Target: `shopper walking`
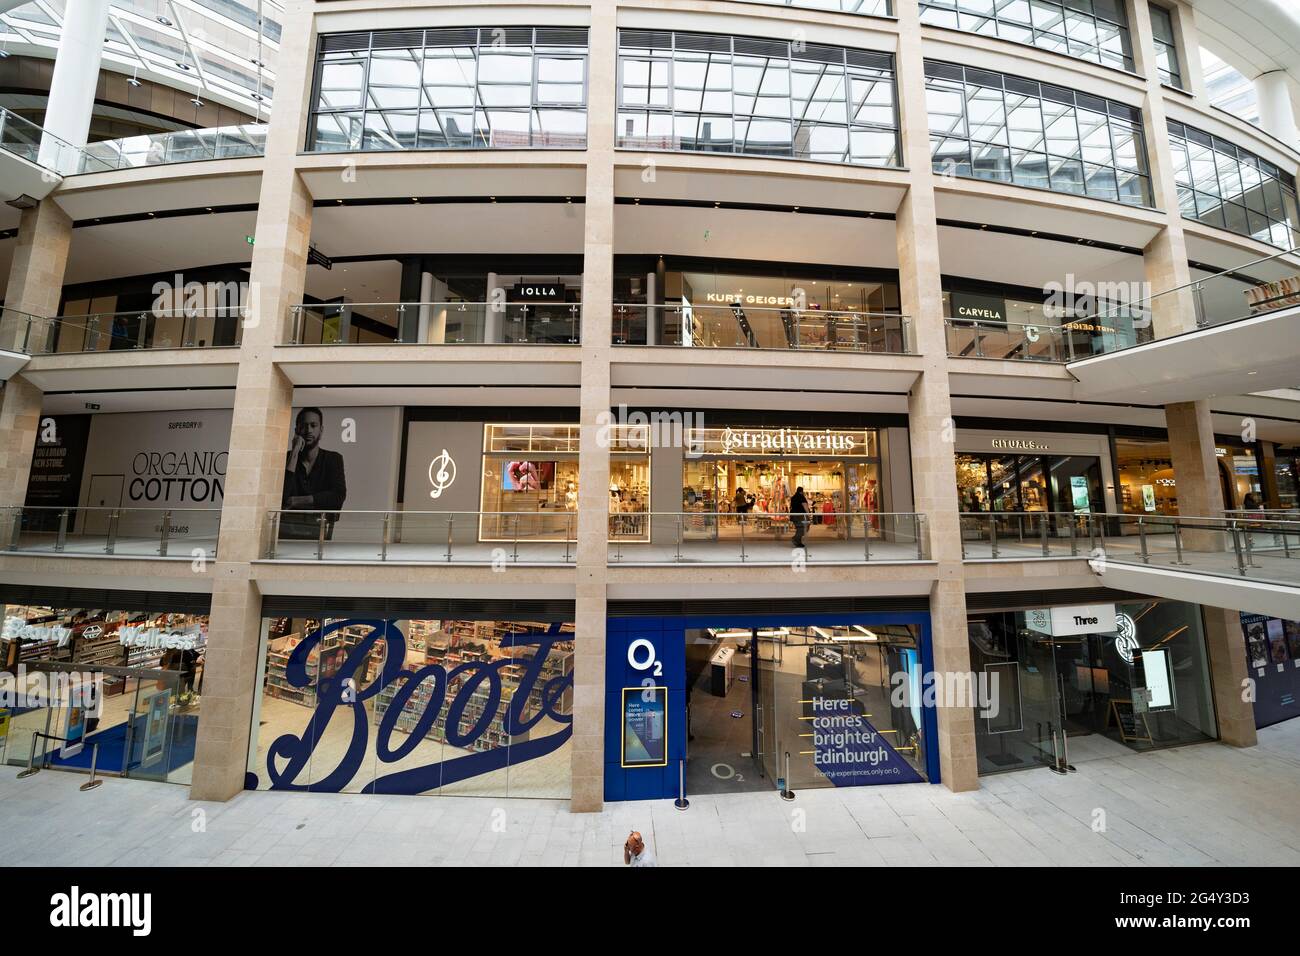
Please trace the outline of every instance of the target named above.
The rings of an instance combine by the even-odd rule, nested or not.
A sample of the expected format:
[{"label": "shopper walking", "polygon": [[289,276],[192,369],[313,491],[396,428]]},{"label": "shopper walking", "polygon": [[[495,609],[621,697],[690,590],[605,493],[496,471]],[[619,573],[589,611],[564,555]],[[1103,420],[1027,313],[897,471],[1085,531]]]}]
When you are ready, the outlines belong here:
[{"label": "shopper walking", "polygon": [[804,493],[802,486],[798,486],[790,500],[790,515],[794,530],[793,543],[796,548],[805,548],[803,538],[807,524],[809,507],[807,498]]}]

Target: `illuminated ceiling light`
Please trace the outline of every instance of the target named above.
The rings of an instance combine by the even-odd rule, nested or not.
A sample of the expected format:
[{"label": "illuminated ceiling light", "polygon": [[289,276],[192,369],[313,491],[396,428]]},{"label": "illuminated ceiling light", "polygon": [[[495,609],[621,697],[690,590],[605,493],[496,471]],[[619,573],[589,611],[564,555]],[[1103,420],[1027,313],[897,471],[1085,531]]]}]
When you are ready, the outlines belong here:
[{"label": "illuminated ceiling light", "polygon": [[190,102],[197,107],[201,108],[201,107],[205,106],[204,100],[203,102],[197,93],[194,97],[190,98]]},{"label": "illuminated ceiling light", "polygon": [[175,66],[181,70],[187,72],[191,70],[191,67],[187,64],[181,61],[174,61]]},{"label": "illuminated ceiling light", "polygon": [[170,27],[174,25],[170,19],[164,15],[159,14],[156,18],[158,22],[165,26]]},{"label": "illuminated ceiling light", "polygon": [[138,66],[133,69],[133,75],[126,80],[127,84],[135,88],[142,86],[142,82],[138,78]]}]

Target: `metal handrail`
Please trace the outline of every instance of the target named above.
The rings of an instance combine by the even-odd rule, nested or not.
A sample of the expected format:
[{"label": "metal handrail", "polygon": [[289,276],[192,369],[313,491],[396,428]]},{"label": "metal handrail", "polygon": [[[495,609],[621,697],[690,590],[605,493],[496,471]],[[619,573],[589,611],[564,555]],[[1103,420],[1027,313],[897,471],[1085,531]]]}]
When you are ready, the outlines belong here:
[{"label": "metal handrail", "polygon": [[[459,301],[357,302],[340,302],[299,303],[289,306],[289,326],[286,345],[344,345],[357,344],[342,338],[326,342],[304,342],[304,316],[315,313],[351,314],[381,311],[391,313],[396,322],[396,339],[390,343],[364,343],[369,344],[533,344],[562,345],[579,344],[583,304],[579,302],[481,302]],[[527,323],[531,315],[548,306],[553,310],[567,308],[572,327],[565,342],[528,342],[526,332],[523,340],[492,342],[460,339],[451,341],[429,342],[419,341],[418,337],[409,340],[403,339],[402,319],[413,314],[418,319],[421,310],[432,312],[444,310],[449,313],[471,313],[484,319],[483,338],[487,337],[486,321],[492,316],[509,320],[521,318]],[[566,320],[554,321],[544,313],[537,321],[541,325],[563,325]]]},{"label": "metal handrail", "polygon": [[[1294,303],[1279,305],[1263,311],[1252,311],[1225,319],[1210,321],[1205,313],[1203,293],[1206,286],[1226,277],[1240,283],[1239,275],[1241,270],[1300,253],[1300,247],[1294,247],[1272,255],[1258,258],[1200,279],[1195,279],[1181,285],[1159,292],[1126,306],[1127,310],[1137,308],[1143,303],[1151,303],[1160,298],[1188,291],[1194,295],[1198,330],[1251,318],[1284,308],[1294,307]],[[1264,285],[1273,280],[1257,280],[1257,285]],[[1290,263],[1296,267],[1300,273],[1300,263]],[[1149,307],[1142,310],[1150,313]],[[1105,317],[1099,313],[1098,318]]]},{"label": "metal handrail", "polygon": [[[826,309],[776,305],[735,303],[729,304],[635,303],[615,302],[611,306],[616,326],[621,316],[631,313],[657,314],[678,317],[701,315],[706,317],[721,316],[729,326],[735,322],[735,337],[732,343],[714,344],[693,336],[689,346],[705,348],[741,348],[774,350],[857,351],[884,354],[913,354],[913,337],[910,317],[899,312],[873,312],[845,309]],[[779,329],[765,330],[785,334],[785,343],[776,345],[760,344],[750,317],[765,317],[781,322]],[[880,341],[857,341],[841,340],[838,335],[855,331],[884,336]],[[805,344],[799,331],[814,324],[828,326],[825,336],[812,335]],[[672,341],[655,344],[667,347],[686,346],[679,327],[670,337]],[[888,339],[891,325],[897,325],[898,347],[893,347]],[[646,342],[618,341],[614,344],[644,346]]]},{"label": "metal handrail", "polygon": [[[25,341],[31,354],[92,352],[121,349],[129,351],[182,348],[238,348],[249,313],[249,305],[171,309],[150,309],[47,317],[27,315]],[[233,330],[235,341],[227,345],[197,344],[197,329],[193,323],[203,319],[238,321]],[[158,344],[159,332],[157,321],[178,318],[183,322],[178,340]],[[67,332],[81,333],[81,342],[65,340]],[[132,333],[128,325],[133,321],[138,324]]]}]

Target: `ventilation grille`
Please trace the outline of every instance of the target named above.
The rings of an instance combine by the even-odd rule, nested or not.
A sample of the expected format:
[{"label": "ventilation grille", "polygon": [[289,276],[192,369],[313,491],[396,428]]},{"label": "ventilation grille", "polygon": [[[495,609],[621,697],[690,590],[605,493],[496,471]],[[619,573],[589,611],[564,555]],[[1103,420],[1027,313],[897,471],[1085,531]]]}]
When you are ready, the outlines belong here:
[{"label": "ventilation grille", "polygon": [[849,65],[858,66],[875,69],[886,70],[892,72],[894,68],[893,58],[891,55],[850,49],[845,51],[846,60]]},{"label": "ventilation grille", "polygon": [[477,28],[448,28],[427,30],[425,36],[425,46],[430,47],[459,47],[466,46],[471,47],[477,45],[478,33]]},{"label": "ventilation grille", "polygon": [[573,28],[539,27],[536,31],[536,45],[541,46],[584,47],[588,46],[588,31],[584,28]]},{"label": "ventilation grille", "polygon": [[834,47],[817,44],[805,44],[801,50],[792,50],[792,59],[829,64],[843,64],[845,60],[845,51],[841,48]]},{"label": "ventilation grille", "polygon": [[789,43],[778,41],[737,37],[734,41],[734,52],[738,55],[787,58],[790,52]]},{"label": "ventilation grille", "polygon": [[331,53],[357,51],[365,51],[369,49],[370,41],[370,34],[366,32],[325,35],[320,38],[320,52],[325,53]]},{"label": "ventilation grille", "polygon": [[424,30],[401,30],[377,32],[373,35],[372,49],[421,49],[424,45]]},{"label": "ventilation grille", "polygon": [[729,53],[731,49],[732,38],[728,36],[721,36],[708,34],[676,33],[675,37],[676,49],[703,52]]},{"label": "ventilation grille", "polygon": [[625,48],[671,50],[673,37],[670,32],[655,31],[622,30],[619,35],[619,45]]}]

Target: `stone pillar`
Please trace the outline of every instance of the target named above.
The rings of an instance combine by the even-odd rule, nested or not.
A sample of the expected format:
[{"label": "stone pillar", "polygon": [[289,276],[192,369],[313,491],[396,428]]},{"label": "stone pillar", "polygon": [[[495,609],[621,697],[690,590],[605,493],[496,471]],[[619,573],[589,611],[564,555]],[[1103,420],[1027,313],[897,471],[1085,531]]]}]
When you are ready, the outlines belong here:
[{"label": "stone pillar", "polygon": [[294,0],[287,6],[280,62],[282,95],[277,101],[277,124],[269,129],[250,277],[250,308],[241,342],[222,519],[215,567],[204,682],[203,711],[199,726],[191,798],[224,801],[242,790],[248,757],[261,632],[261,601],[250,570],[263,545],[267,512],[279,508],[290,429],[293,387],[272,361],[272,349],[284,339],[290,307],[303,301],[312,217],[312,198],[295,167],[311,70],[310,54],[314,47],[311,6],[302,0]]},{"label": "stone pillar", "polygon": [[1297,129],[1296,115],[1291,94],[1291,80],[1286,70],[1275,70],[1260,75],[1254,81],[1260,113],[1261,128],[1293,149],[1300,148],[1300,133]]},{"label": "stone pillar", "polygon": [[0,507],[24,505],[44,394],[19,374],[5,383],[0,394],[0,453]]},{"label": "stone pillar", "polygon": [[[931,624],[934,670],[944,676],[970,673],[970,663],[955,468],[955,432],[947,373],[947,348],[942,304],[937,217],[928,127],[919,17],[916,0],[898,0],[895,6],[900,28],[897,63],[902,133],[903,164],[911,170],[911,185],[898,211],[896,224],[901,303],[915,331],[915,346],[924,368],[909,397],[909,433],[915,510],[924,515],[929,526],[931,554],[938,565],[938,577],[931,594]],[[954,792],[978,789],[973,707],[938,707],[938,746],[942,782]]]},{"label": "stone pillar", "polygon": [[614,140],[616,45],[615,4],[592,5],[589,59],[590,72],[584,238],[583,293],[581,344],[579,503],[578,516],[574,714],[571,763],[572,783],[571,809],[576,812],[598,812],[603,806],[607,546],[608,524],[609,448],[601,443],[602,423],[609,415],[611,378],[614,211]]},{"label": "stone pillar", "polygon": [[66,6],[45,115],[39,158],[40,165],[63,174],[76,172],[80,162],[79,156],[66,147],[80,148],[86,144],[108,22],[109,0],[79,0]]},{"label": "stone pillar", "polygon": [[486,291],[486,307],[484,323],[483,343],[500,344],[503,340],[503,329],[507,316],[507,305],[504,296],[504,290],[499,293],[500,286],[497,273],[491,272],[487,274]]},{"label": "stone pillar", "polygon": [[22,211],[18,234],[5,293],[5,308],[40,317],[57,316],[72,236],[72,220],[52,198],[46,198],[35,207]]},{"label": "stone pillar", "polygon": [[[45,199],[35,207],[22,212],[17,239],[6,288],[2,347],[33,352],[44,351],[50,323],[38,320],[57,314],[71,239],[72,221],[52,199]],[[42,393],[19,372],[6,383],[0,396],[0,461],[0,505],[20,505],[24,504],[42,404]],[[28,315],[38,319],[28,326]]]},{"label": "stone pillar", "polygon": [[1244,681],[1248,674],[1245,645],[1238,610],[1203,607],[1205,633],[1213,695],[1220,739],[1227,744],[1239,747],[1254,746],[1257,742],[1253,704],[1244,699]]}]

